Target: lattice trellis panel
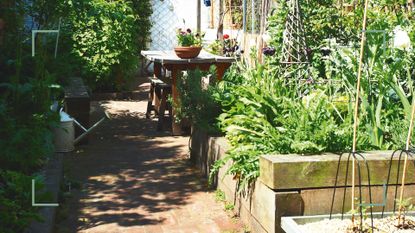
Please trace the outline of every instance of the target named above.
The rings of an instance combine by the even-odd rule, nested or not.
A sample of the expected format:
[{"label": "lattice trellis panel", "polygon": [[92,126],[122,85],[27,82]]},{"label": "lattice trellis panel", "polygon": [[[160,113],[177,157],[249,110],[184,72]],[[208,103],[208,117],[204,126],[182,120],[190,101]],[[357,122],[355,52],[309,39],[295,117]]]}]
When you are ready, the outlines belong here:
[{"label": "lattice trellis panel", "polygon": [[151,18],[153,23],[151,31],[151,37],[150,50],[169,50],[173,49],[177,42],[176,37],[176,29],[183,25],[182,21],[175,12],[174,7],[178,5],[178,0],[153,0],[152,3],[153,9],[153,13]]}]

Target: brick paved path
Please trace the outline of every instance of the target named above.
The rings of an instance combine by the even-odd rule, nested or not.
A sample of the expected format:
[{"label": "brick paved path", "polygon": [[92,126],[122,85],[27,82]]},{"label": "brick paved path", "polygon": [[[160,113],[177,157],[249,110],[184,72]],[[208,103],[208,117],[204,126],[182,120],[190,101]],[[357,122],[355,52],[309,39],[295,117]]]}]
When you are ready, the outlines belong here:
[{"label": "brick paved path", "polygon": [[204,232],[210,233],[219,232],[242,232],[242,226],[238,221],[230,217],[224,210],[223,204],[215,201],[214,192],[207,191],[206,180],[202,180],[197,173],[188,162],[188,137],[173,137],[166,133],[160,133],[155,130],[156,122],[145,119],[146,97],[145,92],[140,91],[135,101],[101,101],[92,103],[93,115],[93,121],[102,114],[103,109],[107,109],[112,115],[113,119],[107,122],[93,134],[88,145],[79,147],[77,152],[65,157],[65,167],[70,178],[81,183],[81,188],[72,192],[72,196],[61,210],[59,215],[64,217],[56,228],[56,233],[82,232],[87,233],[123,233]]}]

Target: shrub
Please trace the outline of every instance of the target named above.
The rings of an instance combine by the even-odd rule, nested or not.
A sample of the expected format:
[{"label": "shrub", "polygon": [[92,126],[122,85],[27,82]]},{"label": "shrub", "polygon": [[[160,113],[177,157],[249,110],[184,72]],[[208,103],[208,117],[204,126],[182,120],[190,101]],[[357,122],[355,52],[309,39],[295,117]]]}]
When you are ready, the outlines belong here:
[{"label": "shrub", "polygon": [[68,32],[71,36],[73,46],[72,51],[78,58],[81,66],[82,76],[87,79],[89,85],[94,89],[111,90],[124,88],[125,84],[132,78],[137,70],[140,50],[144,48],[149,34],[150,24],[149,17],[151,13],[151,6],[148,0],[142,1],[130,1],[126,0],[118,1],[94,0],[77,0],[69,2],[70,13],[69,19]]},{"label": "shrub", "polygon": [[37,213],[38,209],[32,206],[31,199],[32,201],[31,184],[32,177],[23,174],[19,172],[9,171],[0,169],[0,231],[4,233],[19,233],[24,231],[34,219],[40,221],[41,221]]},{"label": "shrub", "polygon": [[180,95],[180,106],[177,105],[176,120],[180,120],[186,118],[190,120],[194,125],[211,133],[216,134],[220,132],[218,127],[216,118],[218,117],[221,112],[220,104],[217,99],[215,87],[216,79],[216,69],[212,65],[210,71],[192,70],[183,73],[181,77],[178,80],[178,88]]}]

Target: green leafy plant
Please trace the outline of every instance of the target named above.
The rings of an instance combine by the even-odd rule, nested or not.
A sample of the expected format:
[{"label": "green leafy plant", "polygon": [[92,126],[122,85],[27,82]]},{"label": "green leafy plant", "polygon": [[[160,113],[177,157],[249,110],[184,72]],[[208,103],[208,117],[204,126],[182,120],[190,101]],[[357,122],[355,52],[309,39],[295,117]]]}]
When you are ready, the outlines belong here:
[{"label": "green leafy plant", "polygon": [[40,220],[37,214],[36,208],[31,205],[31,177],[22,174],[18,172],[6,171],[0,170],[0,231],[7,233],[23,232],[33,219]]},{"label": "green leafy plant", "polygon": [[83,77],[87,79],[89,84],[92,88],[104,90],[122,89],[129,80],[134,77],[134,73],[137,69],[139,53],[144,47],[148,38],[150,26],[149,17],[151,13],[151,6],[149,1],[130,1],[126,0],[120,1],[90,0],[78,0],[74,1],[69,1],[67,6],[70,10],[69,18],[70,22],[67,29],[72,41],[72,52],[78,59],[81,65],[81,70]]},{"label": "green leafy plant", "polygon": [[176,106],[177,111],[176,120],[189,119],[195,126],[203,129],[211,133],[215,134],[219,133],[219,129],[217,125],[217,118],[221,112],[221,108],[216,96],[215,84],[216,82],[216,69],[213,65],[209,71],[191,70],[183,73],[180,79],[178,79],[178,89],[180,96],[179,106]]},{"label": "green leafy plant", "polygon": [[[58,114],[49,109],[54,100],[59,101],[62,94],[59,86],[55,81],[62,80],[63,72],[70,70],[70,66],[64,65],[68,63],[61,60],[66,56],[59,56],[55,59],[51,50],[55,46],[55,41],[46,36],[37,36],[35,41],[36,45],[36,56],[31,58],[31,44],[26,42],[31,36],[29,29],[51,28],[59,17],[63,16],[60,5],[64,2],[59,0],[30,2],[24,1],[6,1],[0,3],[0,16],[7,26],[5,31],[6,39],[0,45],[0,104],[0,214],[0,232],[20,233],[24,231],[33,220],[41,221],[38,215],[38,208],[33,207],[31,201],[31,180],[36,179],[36,190],[43,190],[42,177],[37,173],[45,164],[54,151],[52,140],[52,128],[56,126],[59,119]],[[31,26],[25,23],[25,19],[30,16],[37,22]],[[44,201],[49,195],[44,196],[42,192],[36,195],[39,201]]]},{"label": "green leafy plant", "polygon": [[177,36],[178,44],[179,46],[188,47],[198,47],[202,46],[202,41],[203,35],[198,32],[192,32],[192,30],[188,28],[186,31],[181,30],[183,29],[178,29],[177,32]]},{"label": "green leafy plant", "polygon": [[[227,172],[240,182],[239,188],[245,187],[259,175],[258,162],[259,155],[273,153],[283,154],[294,153],[306,155],[312,153],[349,151],[351,144],[352,121],[357,69],[357,51],[353,46],[357,41],[362,14],[359,8],[354,11],[347,11],[333,1],[312,1],[302,5],[304,26],[309,48],[312,53],[311,65],[294,65],[290,67],[280,66],[284,27],[288,9],[285,1],[280,2],[269,18],[267,30],[273,39],[269,44],[277,50],[274,56],[268,56],[263,65],[256,63],[254,69],[243,65],[235,66],[218,86],[217,94],[222,100],[222,113],[218,119],[218,123],[232,146],[226,157],[214,164],[210,178],[227,162],[230,166]],[[390,49],[391,34],[396,25],[403,25],[410,31],[409,36],[413,39],[411,15],[407,13],[385,11],[385,6],[392,3],[375,3],[369,14],[369,29],[385,30],[386,49],[383,40],[383,34],[369,35],[364,62],[364,77],[362,81],[361,106],[359,120],[358,149],[362,150],[383,149],[395,149],[401,147],[409,113],[412,94],[412,82],[414,71],[410,64],[414,61],[413,53]]]},{"label": "green leafy plant", "polygon": [[226,201],[225,194],[222,190],[218,189],[215,191],[215,197],[216,201],[222,202]]}]

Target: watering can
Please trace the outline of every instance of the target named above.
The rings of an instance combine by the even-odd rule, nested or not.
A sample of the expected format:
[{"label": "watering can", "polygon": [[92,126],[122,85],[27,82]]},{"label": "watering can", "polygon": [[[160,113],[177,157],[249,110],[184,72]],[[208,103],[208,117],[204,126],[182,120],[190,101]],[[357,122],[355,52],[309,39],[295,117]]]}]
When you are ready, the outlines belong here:
[{"label": "watering can", "polygon": [[[107,119],[111,119],[107,112],[104,112],[105,116],[101,118],[101,119],[88,129],[83,126],[75,119],[61,109],[59,113],[60,117],[60,122],[59,127],[54,128],[54,143],[56,152],[69,152],[74,150],[74,146],[82,140],[86,136],[99,126],[101,123]],[[75,127],[74,123],[81,128],[84,132],[79,136],[75,139],[75,131],[74,127]]]}]

